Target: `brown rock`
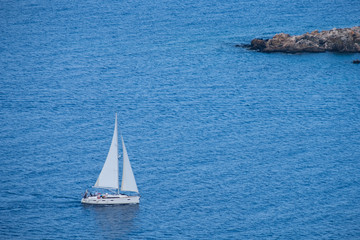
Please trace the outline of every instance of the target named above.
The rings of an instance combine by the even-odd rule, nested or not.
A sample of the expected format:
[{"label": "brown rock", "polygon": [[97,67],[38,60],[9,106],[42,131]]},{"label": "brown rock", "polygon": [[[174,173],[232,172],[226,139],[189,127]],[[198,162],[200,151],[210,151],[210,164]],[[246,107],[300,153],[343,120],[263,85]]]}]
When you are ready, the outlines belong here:
[{"label": "brown rock", "polygon": [[266,48],[266,44],[265,40],[261,39],[256,39],[256,38],[251,41],[250,49],[254,50],[263,51],[264,48]]},{"label": "brown rock", "polygon": [[289,34],[281,33],[277,34],[272,38],[267,40],[259,39],[253,39],[251,42],[250,49],[265,52],[285,52],[289,53],[308,52],[323,52],[327,51],[347,53],[351,53],[360,52],[360,26],[355,27],[339,29],[334,28],[328,31],[320,31],[316,30],[312,32],[297,36],[290,36]]}]

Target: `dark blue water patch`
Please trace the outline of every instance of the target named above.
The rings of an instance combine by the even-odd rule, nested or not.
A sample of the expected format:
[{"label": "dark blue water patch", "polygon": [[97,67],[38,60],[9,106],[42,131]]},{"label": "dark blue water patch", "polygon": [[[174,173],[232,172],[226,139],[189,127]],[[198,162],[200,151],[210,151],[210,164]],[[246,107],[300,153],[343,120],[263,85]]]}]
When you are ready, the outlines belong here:
[{"label": "dark blue water patch", "polygon": [[[245,1],[215,2],[94,2],[68,3],[57,1],[49,3],[21,2],[2,3],[0,10],[0,134],[0,167],[1,191],[9,200],[0,205],[0,231],[3,236],[13,239],[81,239],[101,236],[111,239],[207,239],[211,238],[262,239],[359,239],[359,202],[360,88],[359,67],[351,62],[360,54],[265,54],[234,47],[235,44],[250,42],[253,37],[268,37],[280,32],[300,34],[317,29],[322,30],[359,25],[355,3],[350,1],[324,1],[316,2],[249,2]],[[111,141],[115,111],[119,117],[119,129],[124,137],[141,196],[140,205],[103,207],[81,205],[80,200],[86,188],[94,184],[105,160]]]}]

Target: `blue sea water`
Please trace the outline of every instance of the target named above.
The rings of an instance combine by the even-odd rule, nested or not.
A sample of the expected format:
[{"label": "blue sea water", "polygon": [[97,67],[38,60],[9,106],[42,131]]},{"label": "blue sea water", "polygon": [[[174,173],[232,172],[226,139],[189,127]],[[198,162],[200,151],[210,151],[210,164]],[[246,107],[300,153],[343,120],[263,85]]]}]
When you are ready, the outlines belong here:
[{"label": "blue sea water", "polygon": [[[351,63],[359,54],[266,54],[233,47],[237,44],[248,43],[255,37],[269,37],[280,32],[294,34],[360,25],[359,13],[360,2],[351,0],[289,1],[262,0],[218,1],[191,0],[187,1],[94,1],[34,1],[17,0],[0,2],[0,189],[2,197],[0,208],[0,236],[10,239],[88,239],[92,238],[115,239],[360,239],[360,66]],[[80,200],[85,189],[94,184],[105,160],[112,136],[115,111],[119,117],[119,128],[124,138],[141,195],[140,205],[98,207],[81,205]]]}]

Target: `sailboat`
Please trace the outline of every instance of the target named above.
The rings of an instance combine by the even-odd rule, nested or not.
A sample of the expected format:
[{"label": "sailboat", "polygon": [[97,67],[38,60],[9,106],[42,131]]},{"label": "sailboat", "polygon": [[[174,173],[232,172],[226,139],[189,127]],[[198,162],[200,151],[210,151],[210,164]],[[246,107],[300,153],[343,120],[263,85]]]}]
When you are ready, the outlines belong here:
[{"label": "sailboat", "polygon": [[[111,145],[105,162],[101,172],[94,186],[93,187],[95,188],[112,190],[114,193],[99,194],[101,193],[90,194],[86,191],[83,198],[82,197],[81,203],[88,204],[109,205],[107,204],[135,204],[139,203],[140,196],[127,152],[124,141],[122,135],[121,138],[123,153],[123,167],[121,188],[119,188],[119,168],[118,141],[117,118],[117,114],[116,113],[115,119],[115,123],[114,132]],[[120,193],[120,189],[123,192],[132,192],[132,194],[126,194]]]}]

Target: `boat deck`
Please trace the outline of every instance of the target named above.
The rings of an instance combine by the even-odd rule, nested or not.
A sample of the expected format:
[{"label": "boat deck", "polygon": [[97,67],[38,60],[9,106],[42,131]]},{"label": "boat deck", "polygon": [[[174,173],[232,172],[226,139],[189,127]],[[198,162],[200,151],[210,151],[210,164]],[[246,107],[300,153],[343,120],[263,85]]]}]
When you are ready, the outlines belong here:
[{"label": "boat deck", "polygon": [[81,202],[85,204],[104,204],[102,205],[109,204],[134,204],[139,203],[140,196],[130,196],[121,194],[119,195],[105,195],[89,196],[82,199]]}]

